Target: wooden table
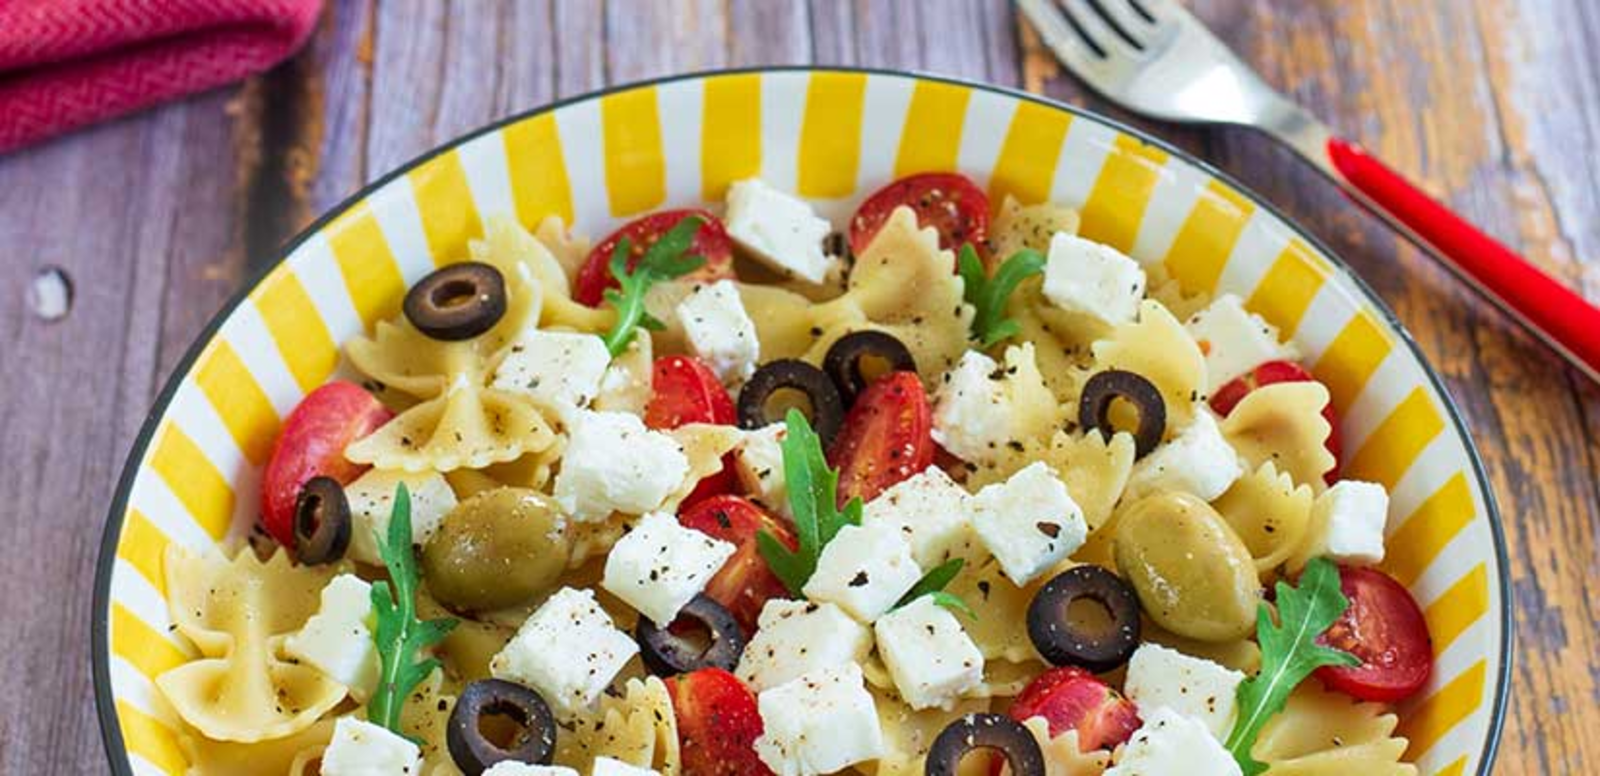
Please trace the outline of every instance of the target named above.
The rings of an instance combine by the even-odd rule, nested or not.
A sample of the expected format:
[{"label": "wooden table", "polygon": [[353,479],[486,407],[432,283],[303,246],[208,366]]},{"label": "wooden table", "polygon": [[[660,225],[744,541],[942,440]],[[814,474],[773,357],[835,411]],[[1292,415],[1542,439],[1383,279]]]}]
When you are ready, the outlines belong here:
[{"label": "wooden table", "polygon": [[[0,682],[0,773],[94,773],[105,767],[91,700],[89,630],[92,569],[114,481],[154,394],[197,332],[251,269],[273,259],[277,245],[359,186],[439,142],[509,113],[610,84],[679,71],[775,63],[839,63],[921,69],[1026,88],[1129,119],[1089,96],[1044,53],[1005,0],[709,0],[672,3],[641,0],[410,1],[336,0],[308,49],[289,63],[253,80],[0,158],[0,432],[7,453],[0,471],[0,615],[8,645]],[[1537,261],[1600,298],[1600,71],[1600,16],[1591,0],[1193,0],[1191,5],[1275,83]],[[1585,580],[1600,571],[1600,392],[1276,147],[1246,132],[1185,130],[1133,120],[1230,171],[1332,244],[1397,310],[1461,404],[1486,460],[1508,526],[1517,635],[1515,684],[1499,773],[1600,774],[1600,606]],[[25,292],[36,274],[55,265],[75,284],[75,304],[63,321],[45,322],[31,308]]]}]

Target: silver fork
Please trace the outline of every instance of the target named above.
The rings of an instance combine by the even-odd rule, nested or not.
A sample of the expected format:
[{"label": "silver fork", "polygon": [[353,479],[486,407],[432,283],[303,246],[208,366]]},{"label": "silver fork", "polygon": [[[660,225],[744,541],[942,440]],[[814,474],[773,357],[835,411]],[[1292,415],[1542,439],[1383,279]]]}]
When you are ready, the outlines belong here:
[{"label": "silver fork", "polygon": [[1557,280],[1448,209],[1354,143],[1337,137],[1327,126],[1268,85],[1176,0],[1018,0],[1018,4],[1057,59],[1096,92],[1127,109],[1153,118],[1182,123],[1239,125],[1254,128],[1280,141],[1340,186],[1349,196],[1426,251],[1594,381],[1600,381],[1600,310]]}]

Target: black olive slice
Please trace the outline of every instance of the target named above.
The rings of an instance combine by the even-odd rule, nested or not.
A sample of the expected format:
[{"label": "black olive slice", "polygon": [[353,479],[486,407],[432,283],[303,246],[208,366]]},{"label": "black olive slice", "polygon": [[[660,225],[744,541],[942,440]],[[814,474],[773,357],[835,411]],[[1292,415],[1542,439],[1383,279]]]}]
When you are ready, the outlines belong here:
[{"label": "black olive slice", "polygon": [[738,403],[738,414],[741,427],[748,429],[757,429],[782,419],[769,416],[769,404],[776,393],[786,389],[798,391],[806,396],[810,406],[809,421],[825,447],[829,445],[842,426],[844,413],[842,399],[838,390],[824,372],[806,362],[796,359],[782,359],[767,363],[756,370],[740,392]]},{"label": "black olive slice", "polygon": [[[1136,594],[1130,586],[1105,568],[1094,565],[1083,565],[1072,568],[1050,580],[1035,596],[1028,608],[1027,625],[1030,639],[1042,657],[1054,666],[1073,665],[1098,673],[1108,671],[1125,663],[1139,645],[1141,631],[1140,608]],[[1108,616],[1106,622],[1099,624],[1075,622],[1069,611],[1073,603],[1081,598],[1099,604]]]},{"label": "black olive slice", "polygon": [[293,527],[296,557],[302,564],[317,565],[335,562],[343,558],[351,538],[352,518],[347,498],[340,483],[326,476],[318,476],[306,481],[296,498]]},{"label": "black olive slice", "polygon": [[645,616],[639,618],[635,636],[641,647],[641,660],[654,675],[666,677],[710,667],[733,671],[738,663],[745,644],[745,637],[738,623],[731,613],[717,601],[702,593],[685,605],[674,624],[684,631],[676,634],[671,627],[662,628]]},{"label": "black olive slice", "polygon": [[1079,406],[1079,425],[1086,429],[1099,429],[1108,441],[1114,433],[1109,416],[1113,401],[1119,397],[1133,404],[1138,414],[1138,425],[1134,435],[1136,457],[1143,457],[1158,445],[1165,431],[1166,419],[1165,403],[1157,387],[1146,378],[1133,372],[1112,369],[1100,372],[1089,378],[1082,391]]},{"label": "black olive slice", "polygon": [[434,339],[452,341],[469,339],[490,330],[503,316],[507,308],[507,295],[504,277],[496,267],[480,262],[464,262],[444,267],[426,276],[409,290],[403,302],[404,316],[421,332]]},{"label": "black olive slice", "polygon": [[555,751],[556,721],[545,700],[534,690],[516,683],[498,679],[484,679],[470,683],[461,693],[447,723],[446,740],[448,750],[456,766],[467,776],[477,776],[497,763],[507,761],[535,764],[550,764]]},{"label": "black olive slice", "polygon": [[877,358],[887,362],[888,372],[903,371],[916,372],[915,359],[903,343],[891,335],[881,331],[865,330],[850,333],[837,340],[829,349],[824,359],[823,369],[834,381],[846,406],[852,404],[857,396],[866,388],[870,381],[863,371],[863,361],[867,358]]},{"label": "black olive slice", "polygon": [[1002,714],[988,713],[967,714],[955,720],[938,735],[929,749],[926,759],[925,776],[957,776],[962,759],[969,753],[978,749],[991,749],[1001,754],[1009,764],[1011,776],[1043,776],[1045,772],[1045,760],[1038,742],[1024,725]]}]

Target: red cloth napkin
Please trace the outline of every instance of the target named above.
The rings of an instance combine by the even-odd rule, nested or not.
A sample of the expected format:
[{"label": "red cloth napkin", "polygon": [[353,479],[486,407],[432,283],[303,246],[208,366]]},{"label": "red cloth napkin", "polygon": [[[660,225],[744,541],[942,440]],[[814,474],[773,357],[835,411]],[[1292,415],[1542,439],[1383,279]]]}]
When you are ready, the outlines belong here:
[{"label": "red cloth napkin", "polygon": [[0,154],[62,132],[190,93],[216,87],[269,67],[292,54],[310,34],[320,13],[321,0],[0,0]]}]

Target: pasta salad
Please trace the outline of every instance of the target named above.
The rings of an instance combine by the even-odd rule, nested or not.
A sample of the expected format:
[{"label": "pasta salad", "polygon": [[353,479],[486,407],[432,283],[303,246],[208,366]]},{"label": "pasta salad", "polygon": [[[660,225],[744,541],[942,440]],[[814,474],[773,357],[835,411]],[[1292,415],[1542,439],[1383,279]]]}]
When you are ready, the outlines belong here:
[{"label": "pasta salad", "polygon": [[1078,213],[1059,204],[996,203],[959,173],[927,173],[896,180],[867,198],[840,231],[800,199],[756,179],[734,183],[721,210],[662,210],[631,222],[593,246],[552,217],[531,232],[511,217],[493,218],[465,255],[416,282],[375,329],[344,344],[349,374],[309,393],[285,420],[263,475],[258,531],[229,554],[172,549],[164,561],[171,620],[196,655],[156,680],[183,725],[191,773],[466,774],[566,776],[896,774],[1412,774],[1392,707],[1425,685],[1434,659],[1425,622],[1409,592],[1381,571],[1388,498],[1383,486],[1341,478],[1338,424],[1327,389],[1299,364],[1297,348],[1235,297],[1190,295],[1153,266],[1078,235]]}]

